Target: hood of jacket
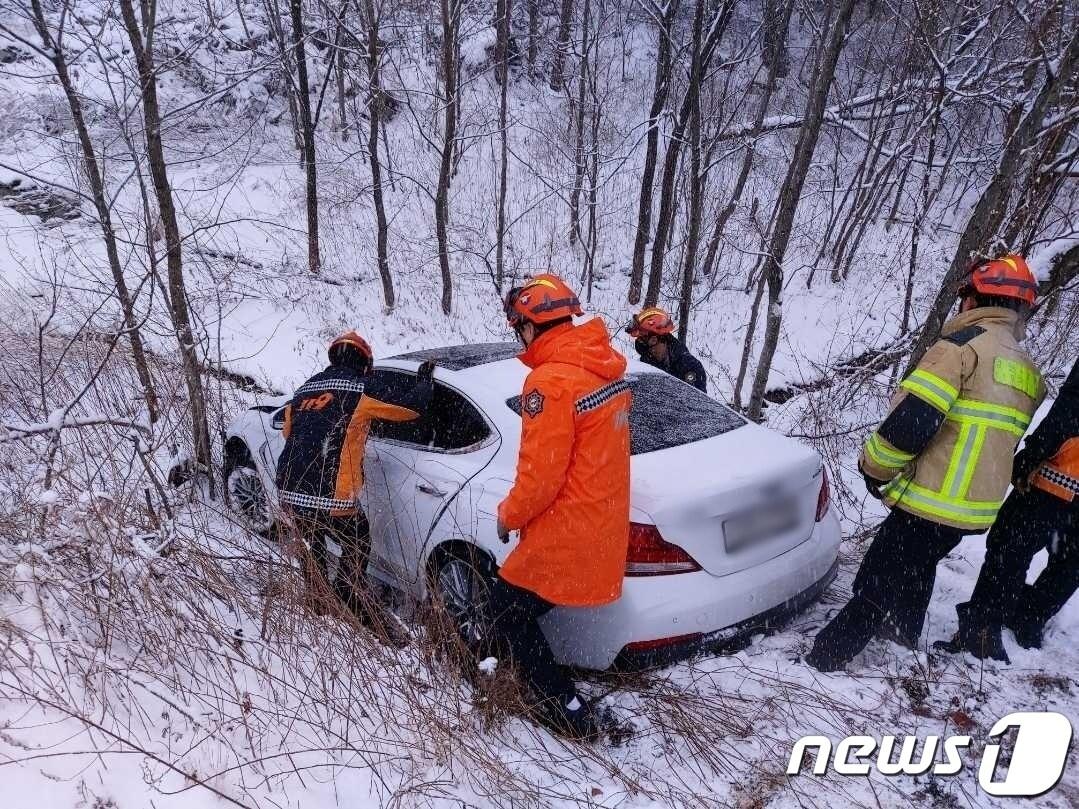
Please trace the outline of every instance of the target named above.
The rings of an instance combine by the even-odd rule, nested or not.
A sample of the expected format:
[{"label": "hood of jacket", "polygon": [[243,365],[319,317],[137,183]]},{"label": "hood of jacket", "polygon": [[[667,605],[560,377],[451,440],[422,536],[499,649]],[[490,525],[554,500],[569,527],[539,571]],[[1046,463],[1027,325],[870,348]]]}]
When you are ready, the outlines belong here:
[{"label": "hood of jacket", "polygon": [[600,318],[595,317],[579,325],[569,323],[556,327],[540,335],[518,358],[532,370],[545,363],[554,362],[578,367],[609,381],[617,379],[623,375],[627,366],[626,358],[612,347],[607,328]]}]

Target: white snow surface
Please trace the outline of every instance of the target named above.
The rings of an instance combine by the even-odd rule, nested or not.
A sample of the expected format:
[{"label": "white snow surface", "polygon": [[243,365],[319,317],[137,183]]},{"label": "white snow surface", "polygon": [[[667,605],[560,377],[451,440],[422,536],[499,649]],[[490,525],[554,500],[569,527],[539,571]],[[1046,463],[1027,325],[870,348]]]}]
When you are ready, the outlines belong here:
[{"label": "white snow surface", "polygon": [[[43,538],[0,522],[0,635],[26,638],[4,654],[21,654],[54,687],[53,702],[87,706],[81,718],[49,706],[34,684],[0,681],[0,774],[5,806],[93,809],[259,807],[409,806],[766,807],[983,807],[1015,805],[988,797],[977,785],[976,759],[995,720],[1012,711],[1055,710],[1079,724],[1079,600],[1073,600],[1051,624],[1042,651],[1024,651],[1005,633],[1011,667],[873,641],[844,674],[820,675],[800,661],[814,634],[844,602],[867,539],[856,535],[882,517],[853,468],[857,447],[883,410],[889,375],[873,380],[876,400],[852,403],[826,391],[769,407],[768,426],[814,443],[826,456],[846,534],[840,577],[822,599],[772,636],[757,636],[738,653],[704,656],[638,677],[592,677],[583,688],[638,729],[622,745],[591,750],[556,739],[513,715],[488,724],[478,716],[483,698],[453,672],[434,667],[413,649],[374,656],[389,686],[354,685],[347,670],[329,691],[342,703],[312,703],[305,690],[348,643],[331,618],[294,618],[307,645],[276,646],[257,612],[221,600],[192,605],[174,592],[167,610],[180,623],[215,627],[204,639],[217,666],[194,673],[165,670],[133,644],[107,645],[89,614],[67,614],[52,557],[65,542],[95,542],[90,520],[108,517],[108,482],[83,500],[39,487],[30,495],[65,521],[71,536]],[[486,261],[493,263],[497,85],[480,67],[495,36],[485,22],[465,38],[467,138],[453,192],[454,314],[443,315],[430,199],[409,180],[431,184],[438,162],[426,143],[432,109],[404,109],[387,130],[394,157],[387,190],[397,306],[386,312],[377,273],[366,161],[356,158],[357,140],[321,133],[324,270],[315,278],[305,268],[303,179],[285,122],[257,111],[280,104],[254,76],[233,88],[237,108],[178,116],[171,142],[188,147],[169,170],[181,211],[191,302],[209,364],[252,377],[264,390],[288,392],[321,366],[329,338],[351,327],[366,335],[379,356],[440,345],[510,339]],[[895,234],[874,223],[845,282],[830,284],[827,266],[805,287],[818,255],[814,228],[829,204],[825,195],[801,205],[782,304],[783,327],[769,386],[816,380],[835,363],[898,338],[908,254]],[[27,330],[46,319],[52,279],[65,283],[51,329],[115,328],[118,320],[99,234],[89,216],[49,227],[0,203],[0,313],[24,317]],[[566,242],[565,188],[564,97],[520,81],[511,100],[510,232],[506,265],[514,278],[549,269],[578,280],[584,258]],[[965,769],[955,778],[784,775],[791,748],[801,735],[948,735],[957,731],[976,739]],[[724,400],[732,391],[753,296],[745,281],[761,247],[755,225],[743,209],[734,214],[716,275],[700,282],[688,341],[708,370],[710,390]],[[41,135],[40,111],[63,101],[56,86],[44,91],[29,69],[5,75],[0,91],[0,161],[68,189],[75,184],[66,145]],[[601,241],[590,309],[616,331],[633,309],[625,302],[640,150],[605,174],[600,194]],[[180,541],[218,553],[220,535],[256,558],[272,556],[263,543],[197,501],[156,533],[133,531],[121,570],[149,588],[182,564],[161,550]],[[628,153],[638,139],[650,88],[653,42],[631,31],[626,79],[612,77],[605,140],[611,154]],[[984,553],[984,537],[969,537],[941,564],[921,643],[948,638],[956,628],[954,605],[969,595]],[[944,212],[922,235],[914,319],[924,314],[954,247],[955,213]],[[145,238],[139,194],[118,144],[110,180],[121,225],[136,243]],[[174,337],[149,287],[139,294],[151,349],[174,360]],[[769,173],[781,175],[792,141],[778,135],[753,176],[765,212],[770,204]],[[1058,788],[1025,806],[1079,807],[1079,773],[1074,748]],[[430,67],[409,50],[393,74],[392,89],[433,87]],[[2,411],[0,421],[54,431],[88,413],[67,413],[57,401],[34,422]],[[167,71],[162,78],[162,103],[175,110],[196,94],[185,77]],[[79,76],[82,92],[103,102],[111,97],[100,66],[88,59]],[[1074,244],[1074,238],[1041,248],[1030,264],[1043,277],[1051,257]],[[1038,323],[1030,347],[1056,345],[1064,325]],[[1038,357],[1056,374],[1076,355],[1074,333],[1068,350]],[[138,250],[126,244],[123,259],[133,286],[144,277]],[[104,27],[100,46],[117,53],[125,46],[115,27]],[[144,422],[137,401],[110,416]],[[674,273],[665,282],[660,303],[676,306]],[[800,98],[779,99],[792,112],[771,117],[777,124],[797,115]],[[230,403],[258,398],[219,384]],[[240,30],[235,12],[219,19],[221,30]],[[402,694],[415,690],[426,702],[418,713]],[[426,730],[418,718],[438,717],[438,731]],[[479,671],[494,676],[498,661],[483,660]],[[532,795],[514,791],[522,782],[540,785]],[[618,347],[633,351],[627,335],[615,333]],[[104,111],[100,131],[114,131]],[[0,182],[20,176],[0,168]],[[1045,565],[1040,553],[1028,576]]]}]

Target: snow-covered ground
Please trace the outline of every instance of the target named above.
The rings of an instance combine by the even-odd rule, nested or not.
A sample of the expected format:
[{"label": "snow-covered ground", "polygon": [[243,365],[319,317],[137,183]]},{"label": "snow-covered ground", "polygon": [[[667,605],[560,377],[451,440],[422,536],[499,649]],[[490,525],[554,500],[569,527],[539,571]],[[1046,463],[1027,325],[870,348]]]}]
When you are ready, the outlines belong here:
[{"label": "snow-covered ground", "polygon": [[[977,763],[993,722],[1014,710],[1055,710],[1079,725],[1079,603],[1072,602],[1051,625],[1043,651],[1023,651],[1006,633],[1010,667],[873,642],[844,674],[820,675],[800,662],[813,636],[845,598],[879,508],[865,494],[853,465],[858,446],[883,411],[891,378],[887,372],[868,380],[846,381],[768,408],[768,426],[813,443],[827,461],[846,535],[840,576],[822,599],[773,636],[756,637],[740,652],[697,659],[645,674],[589,678],[587,689],[638,728],[621,746],[589,748],[557,740],[504,710],[497,672],[469,685],[421,641],[396,653],[331,618],[313,618],[296,608],[296,579],[262,541],[246,534],[201,493],[170,493],[174,515],[160,521],[145,514],[140,461],[110,429],[70,442],[59,455],[69,466],[46,493],[44,460],[22,444],[0,443],[5,480],[0,518],[0,778],[6,807],[137,807],[522,806],[655,807],[1005,806],[978,788]],[[289,391],[322,364],[327,339],[349,327],[368,336],[378,354],[509,337],[491,278],[497,163],[497,85],[482,64],[493,32],[478,22],[466,35],[462,158],[451,196],[455,312],[443,315],[430,193],[438,159],[428,140],[435,109],[430,51],[399,45],[386,84],[408,102],[388,128],[390,255],[399,304],[386,312],[376,269],[368,170],[356,138],[320,134],[323,271],[317,278],[306,271],[302,177],[283,117],[283,103],[253,73],[235,86],[236,107],[183,105],[196,95],[190,73],[165,71],[161,82],[175,164],[169,167],[181,214],[189,294],[207,364],[252,377],[263,391]],[[61,347],[64,335],[115,329],[116,316],[99,233],[90,217],[45,223],[0,201],[0,317],[10,358],[0,383],[0,420],[44,421],[76,382],[26,376],[39,330]],[[873,222],[845,281],[830,283],[819,232],[836,195],[823,158],[808,182],[787,264],[784,327],[769,384],[818,380],[837,362],[892,343],[899,334],[909,250],[909,231]],[[520,79],[511,98],[510,232],[506,265],[514,278],[548,268],[576,281],[583,269],[583,251],[567,244],[566,198],[573,157],[565,135],[566,97]],[[626,295],[654,41],[641,25],[617,40],[623,67],[600,78],[606,99],[596,281],[589,307],[616,329],[630,314]],[[762,247],[759,222],[743,204],[731,219],[715,275],[699,281],[688,341],[705,363],[714,396],[731,396],[753,298],[745,283]],[[972,735],[965,769],[955,777],[785,775],[794,741],[815,735]],[[62,95],[37,79],[40,61],[6,65],[0,88],[0,184],[23,176],[79,189],[70,129],[50,135]],[[117,121],[135,108],[131,86],[88,56],[79,79],[82,91],[99,101],[93,124],[107,150],[127,273],[133,286],[145,277],[145,221]],[[922,646],[955,631],[954,605],[970,593],[984,551],[983,538],[970,537],[941,564]],[[922,236],[912,303],[917,322],[934,296],[968,206],[940,205]],[[159,383],[181,402],[173,333],[151,282],[138,299]],[[795,136],[788,131],[765,144],[745,196],[769,211]],[[1079,346],[1065,319],[1036,321],[1030,347],[1049,372],[1060,372]],[[237,391],[232,380],[211,377],[212,414],[219,424],[259,393]],[[202,44],[191,49],[198,65],[243,72],[257,56]],[[1030,805],[1079,807],[1079,772],[1074,749],[1061,785]],[[183,415],[172,411],[155,432],[155,463],[184,441]],[[121,386],[94,392],[116,417],[141,418],[140,403]],[[804,95],[794,82],[778,91],[774,114],[800,113]],[[64,366],[75,381],[98,356],[80,341]],[[98,46],[115,57],[125,48],[116,28],[106,26]],[[717,190],[732,185],[740,157],[717,164]],[[660,303],[676,306],[678,280],[668,271]],[[169,20],[170,36],[198,27],[180,12]],[[832,131],[818,154],[841,153],[846,140]],[[805,57],[808,27],[794,38],[794,61]],[[251,3],[243,27],[256,24],[262,6]],[[219,21],[238,30],[234,12]]]}]

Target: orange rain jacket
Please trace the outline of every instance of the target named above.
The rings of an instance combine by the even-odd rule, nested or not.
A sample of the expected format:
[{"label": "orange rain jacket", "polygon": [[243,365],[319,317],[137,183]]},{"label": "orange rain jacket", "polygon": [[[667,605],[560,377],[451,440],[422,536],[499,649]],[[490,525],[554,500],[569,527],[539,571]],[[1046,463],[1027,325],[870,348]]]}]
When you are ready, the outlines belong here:
[{"label": "orange rain jacket", "polygon": [[554,328],[538,337],[519,358],[532,369],[525,382],[521,400],[522,435],[515,484],[497,512],[505,529],[521,531],[520,540],[499,571],[504,580],[533,592],[555,605],[585,607],[609,603],[620,598],[628,545],[630,485],[630,452],[629,411],[632,397],[624,377],[626,359],[611,346],[606,326],[597,317],[581,325],[566,324]]}]

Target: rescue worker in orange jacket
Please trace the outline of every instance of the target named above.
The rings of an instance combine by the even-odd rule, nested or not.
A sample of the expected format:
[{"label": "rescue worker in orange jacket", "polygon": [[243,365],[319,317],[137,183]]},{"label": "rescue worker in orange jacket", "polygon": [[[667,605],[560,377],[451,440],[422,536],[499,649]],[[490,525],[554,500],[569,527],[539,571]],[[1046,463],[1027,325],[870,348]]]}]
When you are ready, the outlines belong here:
[{"label": "rescue worker in orange jacket", "polygon": [[351,331],[336,338],[328,347],[329,366],[299,386],[286,410],[283,433],[286,442],[278,461],[276,480],[280,502],[309,550],[303,566],[310,601],[317,606],[322,602],[317,593],[327,578],[326,538],[332,539],[342,550],[332,590],[359,618],[392,635],[386,616],[363,587],[370,546],[368,522],[358,502],[363,486],[363,460],[368,433],[373,420],[405,421],[415,419],[426,407],[432,394],[433,362],[421,364],[415,385],[409,390],[396,390],[370,373],[373,357],[370,346],[357,332]]},{"label": "rescue worker in orange jacket", "polygon": [[974,266],[959,291],[959,313],[944,324],[941,336],[899,386],[887,417],[869,438],[858,461],[869,491],[891,509],[866,553],[853,585],[853,597],[817,636],[805,662],[822,671],[840,670],[877,634],[888,633],[912,648],[918,644],[933,588],[937,564],[969,534],[979,534],[991,527],[1002,505],[1009,483],[1012,455],[1046,392],[1040,375],[1019,341],[1036,294],[1037,282],[1021,256],[1006,256]]},{"label": "rescue worker in orange jacket", "polygon": [[[1079,360],[1076,360],[1052,407],[1036,429],[1026,438],[1023,449],[1014,457],[1012,490],[988,536],[986,557],[970,600],[957,606],[960,628],[951,641],[940,646],[951,651],[968,651],[978,657],[1010,662],[1001,640],[1002,624],[1012,628],[1018,643],[1025,648],[1040,648],[1045,625],[1079,588]],[[1025,585],[1026,573],[1034,555],[1044,547],[1049,553],[1048,565],[1032,585]]]},{"label": "rescue worker in orange jacket", "polygon": [[571,318],[582,313],[577,296],[558,276],[543,274],[510,291],[505,302],[507,319],[525,348],[519,359],[530,368],[520,399],[522,431],[515,483],[498,508],[498,534],[507,542],[510,531],[519,531],[519,542],[500,568],[491,589],[494,640],[512,657],[537,698],[536,717],[557,731],[590,740],[598,734],[597,720],[587,699],[579,694],[571,677],[557,662],[537,620],[555,607],[597,607],[620,598],[628,548],[630,481],[629,387],[623,376],[627,362],[611,345],[606,326],[598,317],[576,326]]}]

